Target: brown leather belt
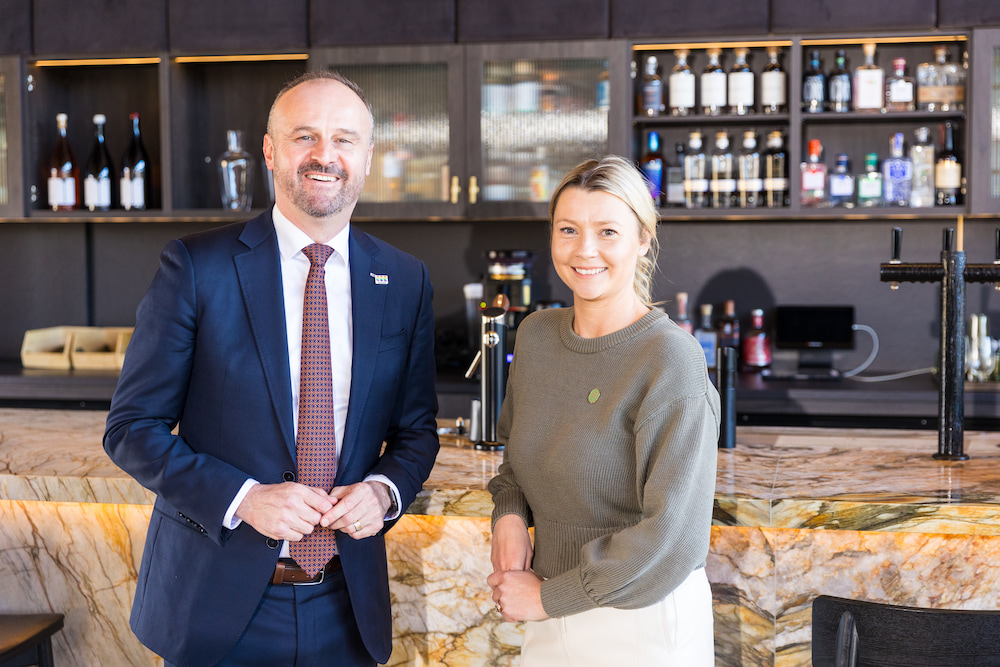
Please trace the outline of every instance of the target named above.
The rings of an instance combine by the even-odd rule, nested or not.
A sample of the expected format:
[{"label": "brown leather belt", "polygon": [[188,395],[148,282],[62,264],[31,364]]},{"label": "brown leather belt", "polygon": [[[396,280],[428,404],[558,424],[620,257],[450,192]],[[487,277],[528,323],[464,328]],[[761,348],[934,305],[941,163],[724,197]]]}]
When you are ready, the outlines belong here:
[{"label": "brown leather belt", "polygon": [[277,563],[271,580],[271,584],[310,585],[320,584],[326,576],[341,569],[340,555],[335,555],[321,571],[314,576],[310,577],[307,572],[297,565],[293,559],[279,559]]}]

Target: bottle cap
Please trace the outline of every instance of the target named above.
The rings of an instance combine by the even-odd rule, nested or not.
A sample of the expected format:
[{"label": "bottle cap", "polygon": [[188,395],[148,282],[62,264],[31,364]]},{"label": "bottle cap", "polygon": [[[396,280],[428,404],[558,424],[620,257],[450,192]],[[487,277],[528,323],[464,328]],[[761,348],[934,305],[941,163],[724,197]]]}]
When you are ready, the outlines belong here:
[{"label": "bottle cap", "polygon": [[102,125],[106,123],[106,118],[104,114],[95,114],[92,119],[92,120],[95,125]]},{"label": "bottle cap", "polygon": [[874,56],[876,48],[876,43],[872,42],[867,42],[863,44],[863,51],[866,56]]},{"label": "bottle cap", "polygon": [[727,131],[718,131],[716,134],[716,146],[721,149],[726,149],[729,145],[729,137]]},{"label": "bottle cap", "polygon": [[822,147],[821,143],[819,139],[811,139],[808,144],[808,151],[810,155],[814,155],[819,156],[822,151]]},{"label": "bottle cap", "polygon": [[57,123],[66,123],[68,120],[68,115],[65,113],[59,113],[56,117]]},{"label": "bottle cap", "polygon": [[747,149],[756,147],[756,138],[754,130],[748,130],[744,132],[743,145]]},{"label": "bottle cap", "polygon": [[900,57],[893,60],[893,65],[896,70],[901,70],[905,69],[906,62],[905,58]]},{"label": "bottle cap", "polygon": [[865,157],[865,167],[867,171],[872,171],[877,169],[878,161],[878,155],[874,153],[868,153]]}]

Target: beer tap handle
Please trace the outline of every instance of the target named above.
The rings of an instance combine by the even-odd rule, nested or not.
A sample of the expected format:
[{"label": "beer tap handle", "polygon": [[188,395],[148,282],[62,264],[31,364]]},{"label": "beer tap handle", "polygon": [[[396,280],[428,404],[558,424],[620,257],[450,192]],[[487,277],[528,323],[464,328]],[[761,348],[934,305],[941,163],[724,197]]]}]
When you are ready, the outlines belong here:
[{"label": "beer tap handle", "polygon": [[901,262],[902,227],[894,227],[892,230],[891,241],[892,239],[891,258],[890,262],[896,264]]},{"label": "beer tap handle", "polygon": [[954,249],[955,233],[955,228],[945,228],[943,232],[942,250],[946,252],[950,252]]},{"label": "beer tap handle", "polygon": [[994,264],[1000,264],[1000,228],[995,229],[995,255]]}]

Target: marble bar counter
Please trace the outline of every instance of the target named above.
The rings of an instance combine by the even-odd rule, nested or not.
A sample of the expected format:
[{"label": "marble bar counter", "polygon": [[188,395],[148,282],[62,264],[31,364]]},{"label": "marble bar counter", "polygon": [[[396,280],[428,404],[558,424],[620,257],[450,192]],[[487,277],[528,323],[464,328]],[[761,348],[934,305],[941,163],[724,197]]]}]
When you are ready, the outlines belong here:
[{"label": "marble bar counter", "polygon": [[[717,665],[810,665],[810,602],[819,593],[920,606],[974,609],[1000,609],[1000,507],[1000,433],[966,433],[967,462],[935,462],[936,432],[922,431],[740,427],[735,449],[720,451],[712,542],[707,567],[714,594]],[[57,611],[66,614],[65,629],[54,637],[57,664],[106,666],[163,664],[137,642],[128,628],[128,617],[153,497],[110,462],[100,446],[106,412],[0,408],[0,613]],[[501,461],[500,455],[445,443],[424,491],[387,537],[395,631],[391,665],[517,665],[522,626],[502,622],[493,609],[487,585],[491,502],[486,486]]]}]

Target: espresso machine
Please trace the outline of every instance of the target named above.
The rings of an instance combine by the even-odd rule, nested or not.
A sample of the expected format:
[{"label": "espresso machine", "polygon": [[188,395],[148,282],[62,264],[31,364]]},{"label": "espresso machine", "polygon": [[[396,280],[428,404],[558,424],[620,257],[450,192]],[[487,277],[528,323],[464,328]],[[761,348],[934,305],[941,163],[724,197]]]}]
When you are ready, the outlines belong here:
[{"label": "espresso machine", "polygon": [[503,295],[507,298],[508,307],[506,319],[508,328],[515,329],[530,311],[533,303],[532,280],[531,271],[535,253],[524,250],[490,250],[486,252],[487,266],[484,281],[483,304],[492,304],[497,296]]}]

